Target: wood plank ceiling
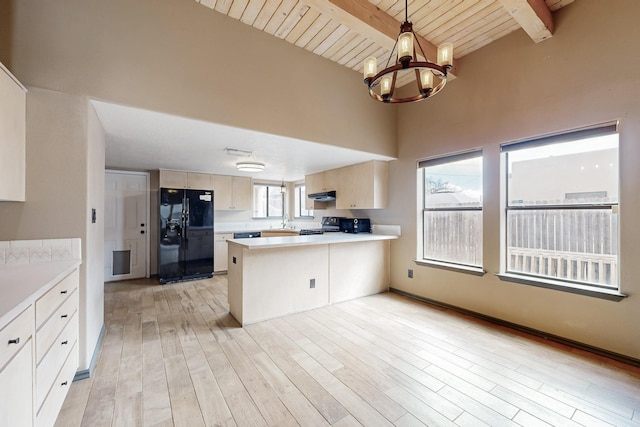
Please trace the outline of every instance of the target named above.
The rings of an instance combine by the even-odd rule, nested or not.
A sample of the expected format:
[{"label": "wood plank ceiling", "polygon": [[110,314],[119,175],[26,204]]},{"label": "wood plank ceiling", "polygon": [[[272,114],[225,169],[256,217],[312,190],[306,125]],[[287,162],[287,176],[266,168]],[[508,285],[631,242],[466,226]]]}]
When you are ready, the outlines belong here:
[{"label": "wood plank ceiling", "polygon": [[[377,56],[379,65],[384,68],[405,17],[405,0],[196,0],[203,5],[307,50],[359,72],[363,70],[363,60],[369,56]],[[436,62],[436,46],[447,41],[454,44],[454,59],[460,58],[522,27],[535,43],[552,36],[553,30],[552,12],[575,0],[408,0],[408,15],[421,46],[430,61]],[[451,74],[455,76],[457,72],[455,64]],[[399,81],[400,86],[406,82]]]}]

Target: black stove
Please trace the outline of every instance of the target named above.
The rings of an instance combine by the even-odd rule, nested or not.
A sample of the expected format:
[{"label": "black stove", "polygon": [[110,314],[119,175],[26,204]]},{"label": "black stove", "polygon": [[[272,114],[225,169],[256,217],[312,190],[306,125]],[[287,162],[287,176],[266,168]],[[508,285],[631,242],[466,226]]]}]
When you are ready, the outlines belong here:
[{"label": "black stove", "polygon": [[299,233],[301,235],[311,235],[322,234],[328,232],[340,232],[340,221],[345,218],[341,217],[323,217],[321,222],[322,228],[310,229],[301,229]]}]

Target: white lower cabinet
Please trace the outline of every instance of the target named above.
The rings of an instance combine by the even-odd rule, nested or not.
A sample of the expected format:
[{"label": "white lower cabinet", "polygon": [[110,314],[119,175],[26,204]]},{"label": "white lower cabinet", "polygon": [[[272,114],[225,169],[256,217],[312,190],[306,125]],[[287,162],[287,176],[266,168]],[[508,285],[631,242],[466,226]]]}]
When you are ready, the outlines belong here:
[{"label": "white lower cabinet", "polygon": [[234,238],[232,233],[215,233],[214,260],[214,272],[222,272],[228,270],[228,249],[227,240]]},{"label": "white lower cabinet", "polygon": [[4,328],[0,332],[0,427],[27,426],[33,426],[34,407],[33,402],[33,338],[34,317],[33,306],[29,307],[14,319]]},{"label": "white lower cabinet", "polygon": [[48,427],[54,425],[78,366],[78,338],[79,334],[78,309],[78,290],[79,274],[77,270],[62,280],[35,303],[36,313],[36,338],[37,360],[35,381],[36,399],[36,426],[41,427]]},{"label": "white lower cabinet", "polygon": [[78,365],[78,295],[79,273],[77,269],[55,284],[44,294],[6,325],[0,332],[0,427],[31,426],[50,427],[54,425],[77,369]]},{"label": "white lower cabinet", "polygon": [[63,365],[50,390],[37,415],[36,422],[36,427],[50,427],[54,425],[61,408],[63,404],[76,372],[78,365],[78,348],[77,343],[70,349],[69,354]]}]

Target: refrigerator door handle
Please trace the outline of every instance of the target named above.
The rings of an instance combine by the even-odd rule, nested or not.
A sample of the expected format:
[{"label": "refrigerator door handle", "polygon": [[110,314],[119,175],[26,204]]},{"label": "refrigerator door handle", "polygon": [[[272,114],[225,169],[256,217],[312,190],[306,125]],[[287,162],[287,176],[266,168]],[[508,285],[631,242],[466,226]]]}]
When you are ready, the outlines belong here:
[{"label": "refrigerator door handle", "polygon": [[189,200],[188,196],[185,200],[183,211],[183,240],[184,240],[186,244],[188,239],[187,236],[187,229],[189,222]]}]

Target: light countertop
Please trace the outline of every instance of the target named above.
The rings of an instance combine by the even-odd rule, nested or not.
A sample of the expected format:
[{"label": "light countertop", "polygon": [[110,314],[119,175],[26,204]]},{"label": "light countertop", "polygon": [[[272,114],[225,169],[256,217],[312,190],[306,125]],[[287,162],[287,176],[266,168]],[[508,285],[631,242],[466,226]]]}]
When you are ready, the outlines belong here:
[{"label": "light countertop", "polygon": [[250,238],[246,239],[234,239],[228,240],[228,243],[238,245],[249,250],[301,246],[329,244],[337,244],[374,241],[390,240],[397,239],[399,236],[365,233],[350,234],[348,233],[327,233],[319,235],[287,236],[279,237]]},{"label": "light countertop", "polygon": [[65,260],[61,261],[0,266],[0,310],[0,330],[17,315],[43,295],[53,286],[81,265],[81,260]]}]

